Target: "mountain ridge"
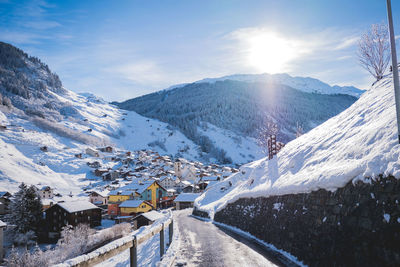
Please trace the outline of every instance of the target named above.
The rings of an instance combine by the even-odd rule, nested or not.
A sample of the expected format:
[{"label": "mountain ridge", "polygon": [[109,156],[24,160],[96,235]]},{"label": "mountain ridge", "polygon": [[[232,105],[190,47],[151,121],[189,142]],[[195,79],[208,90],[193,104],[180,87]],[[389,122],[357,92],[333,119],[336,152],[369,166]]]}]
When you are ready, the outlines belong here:
[{"label": "mountain ridge", "polygon": [[[325,94],[346,94],[358,97],[366,91],[352,86],[342,86],[334,85],[332,86],[318,79],[310,77],[292,76],[286,73],[273,74],[263,73],[261,74],[236,74],[230,75],[214,78],[205,78],[192,83],[213,83],[217,81],[232,80],[236,81],[249,82],[264,82],[281,84],[289,86],[295,89],[300,90],[306,92],[311,92]],[[159,91],[170,90],[177,88],[180,88],[191,83],[183,83],[181,84],[173,85],[167,88]]]}]

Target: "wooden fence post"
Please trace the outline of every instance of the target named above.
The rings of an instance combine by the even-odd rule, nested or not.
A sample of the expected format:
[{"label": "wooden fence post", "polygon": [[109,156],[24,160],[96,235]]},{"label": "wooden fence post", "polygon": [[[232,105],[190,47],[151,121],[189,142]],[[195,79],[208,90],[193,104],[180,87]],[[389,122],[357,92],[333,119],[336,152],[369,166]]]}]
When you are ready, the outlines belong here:
[{"label": "wooden fence post", "polygon": [[162,225],[162,228],[160,232],[160,259],[161,259],[164,253],[164,243],[165,245],[164,240],[164,222]]},{"label": "wooden fence post", "polygon": [[133,245],[130,249],[130,266],[133,267],[137,267],[137,240],[136,236],[134,236]]},{"label": "wooden fence post", "polygon": [[173,236],[173,220],[171,220],[171,223],[169,225],[169,245],[171,245]]}]

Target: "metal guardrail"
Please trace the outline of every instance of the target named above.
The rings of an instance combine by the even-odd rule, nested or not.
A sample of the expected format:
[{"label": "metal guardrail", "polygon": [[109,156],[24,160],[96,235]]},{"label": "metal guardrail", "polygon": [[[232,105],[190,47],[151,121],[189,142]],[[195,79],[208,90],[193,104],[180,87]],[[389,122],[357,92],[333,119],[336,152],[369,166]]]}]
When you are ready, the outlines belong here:
[{"label": "metal guardrail", "polygon": [[137,267],[137,247],[141,244],[160,232],[160,257],[161,259],[165,252],[165,245],[164,230],[168,225],[169,229],[169,244],[171,244],[173,235],[173,220],[174,219],[170,218],[164,222],[150,231],[144,234],[140,234],[132,236],[123,237],[108,244],[90,253],[78,256],[78,257],[68,260],[63,263],[56,265],[58,267],[86,267],[93,266],[121,253],[126,250],[130,248],[130,267]]}]

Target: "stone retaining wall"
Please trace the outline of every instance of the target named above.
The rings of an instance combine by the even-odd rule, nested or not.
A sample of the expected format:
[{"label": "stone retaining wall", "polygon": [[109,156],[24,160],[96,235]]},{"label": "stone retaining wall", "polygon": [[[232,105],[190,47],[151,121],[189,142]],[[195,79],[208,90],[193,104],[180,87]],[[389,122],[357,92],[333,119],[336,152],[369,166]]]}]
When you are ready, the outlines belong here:
[{"label": "stone retaining wall", "polygon": [[[279,196],[241,199],[227,206],[222,210],[216,213],[214,220],[223,223],[237,227],[273,245],[290,253],[306,264],[313,266],[400,266],[400,181],[392,177],[366,183],[348,184],[344,187],[333,192],[321,190],[306,194],[300,194]],[[194,211],[197,215],[207,216],[199,211]]]}]

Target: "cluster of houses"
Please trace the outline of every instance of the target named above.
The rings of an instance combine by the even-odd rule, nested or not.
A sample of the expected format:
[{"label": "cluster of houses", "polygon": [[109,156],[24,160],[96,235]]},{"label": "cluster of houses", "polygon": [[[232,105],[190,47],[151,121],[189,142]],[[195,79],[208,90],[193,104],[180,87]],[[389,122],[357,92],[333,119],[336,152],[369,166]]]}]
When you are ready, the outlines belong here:
[{"label": "cluster of houses", "polygon": [[[94,161],[89,161],[87,165],[93,167],[92,174],[100,178],[105,182],[110,181],[99,188],[85,188],[89,194],[90,202],[96,205],[106,207],[108,215],[112,218],[119,218],[128,216],[132,216],[149,211],[176,206],[176,202],[176,197],[183,193],[200,193],[239,170],[231,167],[224,166],[220,166],[216,164],[206,165],[200,162],[192,162],[182,158],[178,158],[174,160],[169,156],[161,156],[156,152],[148,150],[144,150],[131,152],[117,152],[111,147],[107,147],[95,150],[94,148],[86,149],[86,154],[91,156]],[[111,168],[110,163],[114,163]]]},{"label": "cluster of houses", "polygon": [[[123,222],[131,222],[135,228],[152,223],[161,216],[159,210],[172,207],[179,209],[193,207],[194,200],[205,190],[239,170],[234,168],[222,166],[215,164],[205,165],[200,162],[192,162],[182,158],[173,159],[169,156],[161,156],[156,152],[145,150],[130,152],[118,152],[112,147],[97,148],[87,148],[84,153],[76,154],[77,159],[85,160],[90,168],[89,176],[96,181],[95,185],[90,184],[82,190],[88,195],[87,200],[69,200],[69,198],[62,197],[49,186],[43,186],[37,189],[37,193],[42,200],[46,233],[46,238],[56,239],[64,226],[69,225],[75,226],[82,223],[88,224],[92,227],[100,226],[103,219],[113,219],[116,223]],[[0,192],[0,215],[5,215],[12,196],[9,192]]]},{"label": "cluster of houses", "polygon": [[[157,183],[171,193],[178,194],[182,192],[201,192],[208,186],[238,171],[238,169],[226,166],[220,166],[216,164],[206,165],[198,161],[194,162],[189,161],[183,158],[179,158],[174,160],[169,156],[161,156],[156,152],[148,150],[144,150],[132,152],[117,152],[111,147],[106,147],[97,149],[89,148],[86,149],[86,154],[91,156],[94,161],[88,161],[87,165],[93,168],[92,173],[95,177],[100,177],[105,181],[112,181],[114,185],[120,182],[138,180],[150,180],[157,181]],[[113,168],[107,163],[114,163]]]}]

